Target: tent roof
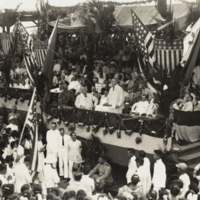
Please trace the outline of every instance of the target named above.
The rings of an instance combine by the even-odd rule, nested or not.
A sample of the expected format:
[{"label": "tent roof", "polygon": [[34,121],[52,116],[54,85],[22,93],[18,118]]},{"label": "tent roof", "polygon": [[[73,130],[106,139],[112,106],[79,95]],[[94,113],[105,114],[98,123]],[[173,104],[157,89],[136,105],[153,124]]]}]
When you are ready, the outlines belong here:
[{"label": "tent roof", "polygon": [[[116,7],[115,14],[118,25],[119,26],[123,28],[130,28],[132,27],[131,8],[141,20],[144,24],[144,25],[148,26],[157,24],[155,18],[160,20],[164,20],[163,19],[155,7],[156,6],[128,6],[124,7]],[[173,17],[176,18],[181,17],[179,16],[184,16],[188,15],[188,8],[186,4],[182,3],[183,4],[174,4],[172,5],[173,13]]]},{"label": "tent roof", "polygon": [[[115,12],[115,16],[117,21],[116,25],[124,29],[132,29],[132,25],[131,10],[131,8],[146,26],[154,27],[157,23],[155,19],[155,18],[159,20],[164,20],[158,12],[154,5],[149,6],[145,5],[146,6],[124,6],[116,7]],[[58,28],[62,31],[70,32],[75,31],[79,31],[87,28],[81,23],[80,19],[79,19],[75,17],[71,18],[67,17],[68,18],[60,19],[59,21]],[[182,3],[183,4],[172,4],[173,13],[174,19],[182,17],[185,20],[182,20],[182,26],[185,25],[186,20],[188,13],[189,10],[186,4]],[[55,22],[55,21],[49,23],[49,25],[54,26]]]}]

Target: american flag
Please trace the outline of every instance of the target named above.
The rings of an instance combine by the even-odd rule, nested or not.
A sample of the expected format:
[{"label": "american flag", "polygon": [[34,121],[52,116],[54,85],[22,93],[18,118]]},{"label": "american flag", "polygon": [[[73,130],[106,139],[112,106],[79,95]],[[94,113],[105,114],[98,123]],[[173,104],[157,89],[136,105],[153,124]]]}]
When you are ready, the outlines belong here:
[{"label": "american flag", "polygon": [[16,38],[16,33],[18,26],[18,22],[16,22],[16,24],[14,26],[12,33],[3,33],[0,35],[2,47],[3,50],[6,55],[10,53],[13,48],[15,47],[16,40],[17,36]]},{"label": "american flag", "polygon": [[35,51],[35,57],[37,62],[40,69],[43,69],[44,60],[45,60],[47,53],[48,44],[48,40],[44,41],[45,42],[39,41],[37,38],[33,43],[34,53]]},{"label": "american flag", "polygon": [[153,68],[155,62],[154,49],[154,39],[151,33],[147,28],[137,16],[133,11],[132,9],[131,11],[132,17],[132,21],[135,33],[136,40],[138,49],[145,59],[146,61],[150,63]]},{"label": "american flag", "polygon": [[31,165],[31,171],[34,172],[38,171],[38,148],[37,150],[38,142],[38,127],[37,110],[37,93],[36,88],[34,88],[30,104],[29,109],[27,113],[26,119],[24,125],[20,138],[20,143],[23,136],[25,127],[28,126],[30,128],[30,132],[32,137],[32,153],[33,157]]},{"label": "american flag", "polygon": [[156,39],[155,37],[154,43],[156,60],[158,65],[164,69],[167,69],[169,74],[171,74],[171,73],[180,62],[182,58],[183,52],[183,38],[182,38],[172,41],[172,43],[170,43],[162,39]]}]

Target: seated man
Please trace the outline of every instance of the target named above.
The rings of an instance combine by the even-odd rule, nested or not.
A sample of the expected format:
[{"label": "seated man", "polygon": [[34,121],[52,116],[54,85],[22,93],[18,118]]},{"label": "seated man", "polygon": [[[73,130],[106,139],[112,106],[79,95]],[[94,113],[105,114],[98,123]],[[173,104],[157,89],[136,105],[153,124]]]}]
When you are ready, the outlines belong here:
[{"label": "seated man", "polygon": [[149,106],[149,102],[147,100],[148,95],[147,94],[143,94],[142,97],[142,101],[140,101],[136,103],[132,106],[131,113],[131,114],[140,115],[146,115],[147,110]]},{"label": "seated man", "polygon": [[98,99],[91,94],[92,93],[87,93],[87,89],[86,87],[82,87],[80,90],[81,94],[79,94],[76,98],[75,102],[75,106],[78,108],[92,110],[98,103]]},{"label": "seated man", "polygon": [[108,186],[112,185],[113,181],[112,175],[111,171],[112,171],[110,164],[106,162],[106,158],[104,156],[100,156],[98,160],[98,163],[95,168],[94,168],[90,171],[89,176],[95,180],[97,182],[104,182],[105,185]]},{"label": "seated man", "polygon": [[173,106],[174,109],[185,111],[194,111],[194,102],[193,102],[195,99],[195,95],[193,94],[187,94],[187,96],[183,99],[185,99],[185,103],[184,101],[180,103],[180,102],[175,103]]},{"label": "seated man", "polygon": [[75,100],[76,98],[74,93],[73,90],[68,90],[68,88],[67,84],[63,83],[65,84],[62,84],[61,89],[62,87],[62,91],[58,96],[58,105],[61,107],[65,106],[69,106],[74,107]]},{"label": "seated man", "polygon": [[78,79],[78,75],[74,75],[72,79],[71,78],[71,83],[70,81],[68,88],[70,89],[68,90],[75,89],[77,94],[79,92],[80,92],[81,85]]},{"label": "seated man", "polygon": [[111,82],[112,87],[110,89],[108,95],[108,103],[106,103],[102,106],[97,106],[99,107],[95,110],[101,111],[108,112],[118,113],[122,113],[122,112],[124,105],[124,91],[121,86],[118,85],[118,80],[114,78],[113,78]]}]

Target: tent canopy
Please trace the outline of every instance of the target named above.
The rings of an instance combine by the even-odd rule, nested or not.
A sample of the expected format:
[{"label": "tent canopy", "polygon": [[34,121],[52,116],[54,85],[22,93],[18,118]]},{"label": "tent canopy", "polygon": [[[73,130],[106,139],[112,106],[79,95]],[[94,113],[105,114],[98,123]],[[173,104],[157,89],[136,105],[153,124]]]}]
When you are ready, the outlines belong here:
[{"label": "tent canopy", "polygon": [[[163,19],[159,13],[158,12],[154,5],[149,5],[151,6],[144,5],[146,6],[124,6],[116,7],[114,14],[115,14],[116,20],[116,25],[123,29],[132,29],[132,25],[131,8],[145,25],[149,27],[150,31],[153,26],[155,31],[155,27],[157,24],[155,18],[163,21]],[[86,28],[81,22],[81,20],[76,17],[72,16],[74,17],[69,17],[59,20],[58,29],[59,27],[60,31],[71,32],[82,31],[86,29]],[[179,19],[177,20],[179,24],[179,26],[178,24],[179,29],[185,28],[188,25],[187,18],[189,12],[189,8],[186,4],[182,3],[183,4],[173,4],[172,6],[174,19]],[[55,21],[49,23],[49,25],[54,26],[55,22]]]}]

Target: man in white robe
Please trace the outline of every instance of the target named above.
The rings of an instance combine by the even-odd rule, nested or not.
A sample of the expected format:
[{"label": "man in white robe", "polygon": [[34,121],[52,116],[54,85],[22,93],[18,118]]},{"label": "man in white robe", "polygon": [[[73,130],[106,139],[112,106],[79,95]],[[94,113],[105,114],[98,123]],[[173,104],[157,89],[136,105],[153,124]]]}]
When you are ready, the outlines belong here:
[{"label": "man in white robe", "polygon": [[[47,130],[46,138],[47,144],[46,148],[47,152],[47,155],[52,154],[54,155],[57,160],[58,152],[58,138],[60,134],[58,129],[57,128],[56,130],[57,126],[55,122],[52,122],[51,124],[51,128],[48,132]],[[56,163],[54,163],[54,167],[56,167]]]},{"label": "man in white robe", "polygon": [[25,184],[30,184],[32,182],[32,178],[29,172],[29,168],[28,170],[31,160],[31,156],[29,155],[27,155],[24,160],[24,163],[19,163],[14,170],[15,178],[15,192],[17,193],[21,193],[21,187]]},{"label": "man in white robe", "polygon": [[93,110],[93,108],[95,108],[98,103],[98,99],[91,94],[92,93],[87,93],[87,89],[86,87],[82,87],[80,91],[82,93],[80,94],[76,97],[75,106],[78,108],[82,109]]},{"label": "man in white robe", "polygon": [[144,164],[143,165],[146,169],[147,170],[148,170],[150,174],[150,162],[149,158],[146,157],[146,152],[142,150],[140,151],[139,152],[139,156],[143,158],[144,160]]},{"label": "man in white robe", "polygon": [[46,166],[45,164],[44,169],[44,179],[46,188],[58,187],[57,186],[57,185],[60,180],[56,169],[53,168],[52,165],[57,162],[57,159],[54,154],[48,154],[46,158],[45,159]]},{"label": "man in white robe", "polygon": [[69,174],[68,171],[69,173],[68,164],[68,144],[71,139],[71,137],[69,135],[65,134],[65,132],[64,128],[60,128],[59,130],[60,134],[58,138],[58,150],[59,166],[59,172],[61,177],[65,177],[63,178],[65,179],[69,178]]},{"label": "man in white robe", "polygon": [[136,174],[139,176],[141,185],[143,186],[143,195],[141,196],[145,197],[146,197],[146,196],[150,189],[151,185],[151,180],[150,171],[146,169],[146,167],[144,165],[144,159],[142,157],[138,157],[137,159],[136,157],[136,164],[138,169],[137,170]]},{"label": "man in white robe", "polygon": [[[166,187],[166,168],[164,164],[161,159],[162,157],[162,151],[158,150],[154,150],[154,158],[155,162],[154,165],[154,169],[153,167],[154,171],[152,181],[153,187],[154,189],[157,193],[158,195],[160,190]],[[156,197],[159,198],[159,195]]]},{"label": "man in white robe", "polygon": [[128,149],[127,154],[130,159],[129,158],[128,170],[126,174],[127,183],[130,183],[131,181],[132,176],[136,173],[137,169],[136,161],[135,161],[136,159],[135,154],[135,150],[133,149]]}]

